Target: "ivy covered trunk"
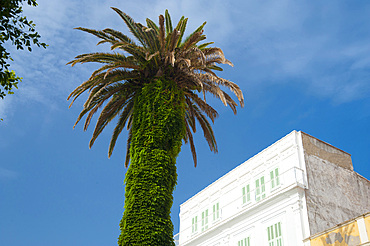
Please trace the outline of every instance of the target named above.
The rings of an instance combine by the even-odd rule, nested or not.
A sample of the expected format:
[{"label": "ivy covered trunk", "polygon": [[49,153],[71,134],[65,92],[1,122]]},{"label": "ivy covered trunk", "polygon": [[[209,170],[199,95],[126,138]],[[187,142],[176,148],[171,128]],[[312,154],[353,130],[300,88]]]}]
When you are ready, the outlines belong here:
[{"label": "ivy covered trunk", "polygon": [[173,225],[170,216],[170,211],[173,201],[173,191],[177,181],[176,165],[176,158],[180,150],[185,131],[185,106],[183,93],[173,81],[167,81],[163,79],[158,79],[144,86],[135,99],[130,150],[131,162],[125,177],[125,185],[126,183],[124,213],[120,224],[121,234],[118,241],[119,246],[140,246],[144,245],[159,246],[175,245],[173,239]]}]

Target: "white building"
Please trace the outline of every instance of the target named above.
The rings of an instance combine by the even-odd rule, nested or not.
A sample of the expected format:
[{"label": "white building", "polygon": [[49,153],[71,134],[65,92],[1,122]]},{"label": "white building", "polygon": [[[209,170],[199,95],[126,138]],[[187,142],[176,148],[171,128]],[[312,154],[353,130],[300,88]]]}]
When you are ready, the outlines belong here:
[{"label": "white building", "polygon": [[218,245],[247,246],[291,246],[310,245],[309,237],[340,223],[370,211],[370,182],[355,172],[349,154],[302,132],[294,131],[229,172],[188,200],[180,206],[180,229],[177,242],[179,246],[214,246]]}]

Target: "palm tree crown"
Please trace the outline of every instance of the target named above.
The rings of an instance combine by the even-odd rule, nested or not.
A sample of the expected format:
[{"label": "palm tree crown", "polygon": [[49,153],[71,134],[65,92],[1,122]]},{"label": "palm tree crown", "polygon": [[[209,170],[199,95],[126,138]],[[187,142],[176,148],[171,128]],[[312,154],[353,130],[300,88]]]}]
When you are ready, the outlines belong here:
[{"label": "palm tree crown", "polygon": [[[159,27],[151,19],[146,19],[147,26],[137,23],[130,17],[117,8],[112,8],[124,21],[139,44],[132,39],[120,32],[109,28],[99,31],[81,27],[77,29],[93,34],[102,40],[97,44],[110,43],[113,53],[92,53],[80,55],[67,64],[74,65],[78,63],[94,62],[103,63],[102,67],[93,72],[90,78],[78,87],[69,95],[68,99],[73,98],[72,104],[82,93],[88,90],[89,95],[75,125],[79,122],[84,115],[88,114],[85,121],[84,130],[88,128],[92,117],[104,103],[105,104],[97,121],[90,143],[90,147],[94,144],[95,140],[110,121],[118,115],[118,120],[111,139],[108,154],[110,158],[114,148],[117,138],[126,125],[129,132],[125,165],[128,166],[130,159],[131,130],[134,100],[143,87],[157,78],[173,81],[184,92],[185,112],[184,118],[186,129],[186,133],[183,139],[190,144],[195,166],[197,165],[195,148],[192,133],[196,131],[196,120],[202,129],[211,151],[217,152],[217,146],[213,131],[207,117],[213,122],[218,115],[217,111],[206,102],[205,97],[206,92],[210,93],[221,100],[225,106],[229,105],[235,114],[237,103],[219,87],[224,86],[228,88],[236,95],[241,106],[245,105],[243,95],[237,84],[217,76],[214,71],[223,71],[217,64],[227,64],[232,66],[231,62],[225,58],[222,49],[215,47],[209,47],[213,42],[198,44],[207,37],[202,33],[205,22],[186,38],[183,39],[188,19],[182,16],[175,28],[173,28],[170,16],[166,9],[165,16],[159,15]],[[198,95],[203,93],[203,98]]]}]

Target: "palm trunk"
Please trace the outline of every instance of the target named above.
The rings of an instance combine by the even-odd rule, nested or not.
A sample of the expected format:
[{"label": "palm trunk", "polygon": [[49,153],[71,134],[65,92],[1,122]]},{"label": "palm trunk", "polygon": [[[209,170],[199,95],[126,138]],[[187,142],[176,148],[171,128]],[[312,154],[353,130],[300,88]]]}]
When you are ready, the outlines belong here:
[{"label": "palm trunk", "polygon": [[176,158],[180,150],[185,130],[184,115],[185,117],[184,96],[173,81],[157,79],[145,86],[135,100],[132,130],[132,136],[130,148],[131,162],[125,178],[126,187],[124,213],[120,224],[121,234],[118,241],[119,246],[140,246],[144,245],[161,246],[174,245],[173,236],[173,225],[170,216],[170,211],[173,201],[172,194],[177,181],[176,165]]}]

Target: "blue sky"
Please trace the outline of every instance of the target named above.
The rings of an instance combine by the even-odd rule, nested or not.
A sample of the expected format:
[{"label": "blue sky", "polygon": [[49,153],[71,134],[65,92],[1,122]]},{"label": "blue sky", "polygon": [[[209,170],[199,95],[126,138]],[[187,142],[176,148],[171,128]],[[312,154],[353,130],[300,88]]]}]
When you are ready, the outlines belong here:
[{"label": "blue sky", "polygon": [[301,1],[285,0],[263,1],[219,1],[190,0],[184,1],[156,0],[152,1],[40,0],[37,8],[25,7],[25,14],[37,24],[37,29],[42,36],[42,41],[50,44],[46,50],[35,48],[32,53],[11,51],[14,59],[10,66],[24,79],[16,93],[0,101],[0,115],[4,120],[0,125],[0,245],[15,246],[25,245],[34,246],[116,245],[119,229],[118,225],[123,211],[124,188],[123,181],[126,170],[124,166],[126,132],[121,135],[111,158],[107,159],[107,151],[113,126],[107,127],[90,150],[88,144],[93,127],[84,132],[80,123],[73,131],[73,126],[86,96],[77,101],[70,110],[66,98],[71,91],[89,77],[96,65],[78,65],[72,68],[64,65],[80,53],[109,50],[106,46],[95,46],[98,41],[94,36],[72,29],[78,26],[97,29],[112,28],[129,33],[121,19],[109,7],[118,7],[139,22],[144,22],[146,17],[156,21],[159,15],[167,8],[176,22],[182,15],[189,17],[188,30],[192,31],[206,20],[205,32],[207,39],[223,49],[226,57],[234,63],[234,68],[225,66],[221,76],[239,84],[244,93],[246,104],[235,117],[231,110],[209,96],[208,101],[213,104],[220,114],[214,125],[219,151],[218,155],[210,152],[201,132],[197,133],[195,138],[198,156],[198,167],[194,168],[188,145],[184,145],[177,160],[178,182],[174,195],[172,214],[176,234],[179,227],[179,205],[221,176],[293,130],[301,130],[327,142],[351,154],[355,170],[370,180],[370,81],[370,1]]}]

